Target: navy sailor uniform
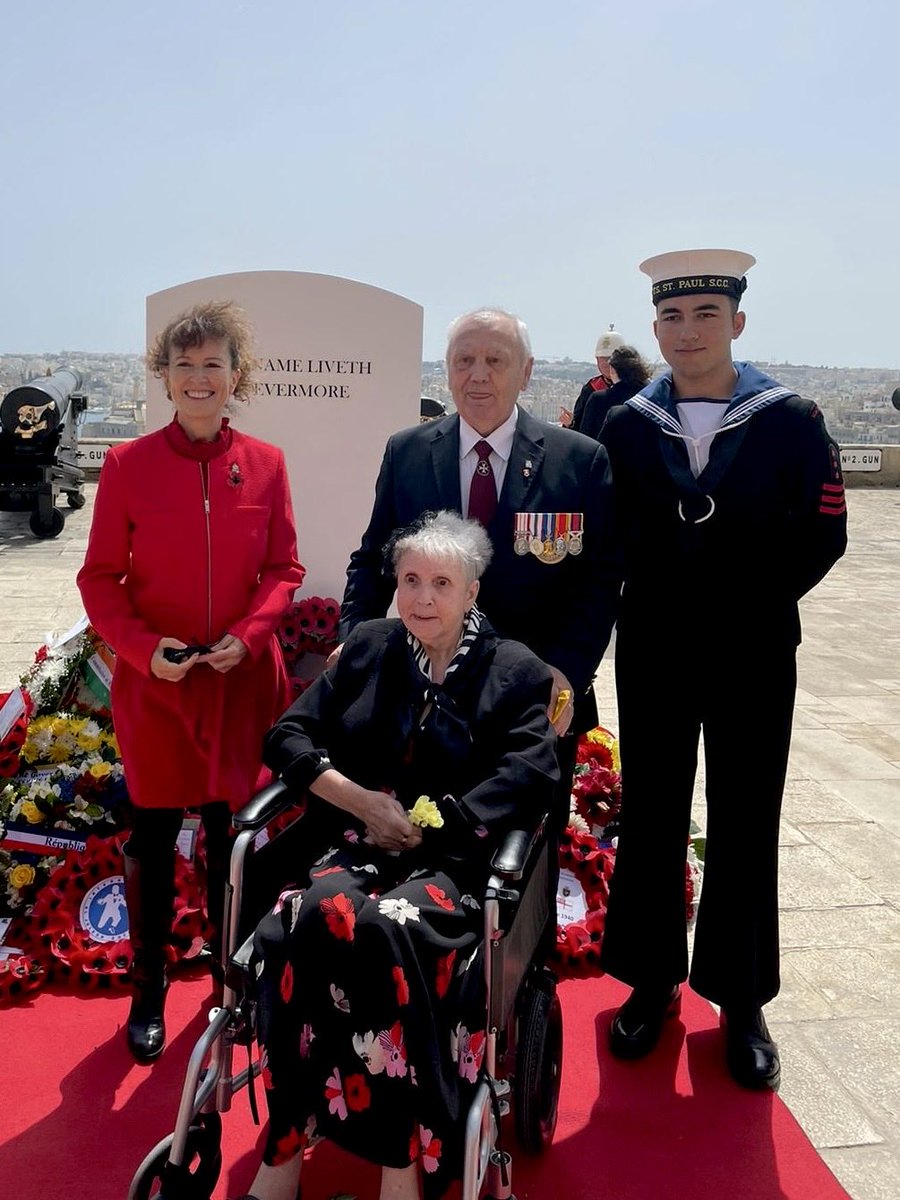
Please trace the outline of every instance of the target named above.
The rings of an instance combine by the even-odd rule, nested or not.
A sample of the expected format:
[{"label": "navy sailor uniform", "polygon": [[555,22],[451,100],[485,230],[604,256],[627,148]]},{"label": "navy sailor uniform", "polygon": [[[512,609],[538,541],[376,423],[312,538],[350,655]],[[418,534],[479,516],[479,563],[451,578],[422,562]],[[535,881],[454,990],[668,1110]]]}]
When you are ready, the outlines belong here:
[{"label": "navy sailor uniform", "polygon": [[610,412],[600,438],[611,459],[625,575],[617,636],[616,665],[623,778],[622,826],[603,945],[603,967],[632,986],[684,980],[688,974],[684,903],[685,863],[699,736],[703,732],[708,820],[705,870],[690,976],[694,990],[723,1006],[767,1003],[779,989],[777,890],[778,825],[788,756],[796,679],[795,653],[800,639],[798,600],[826,574],[846,548],[846,510],[838,451],[817,408],[748,364],[736,363],[737,386],[717,429],[692,438],[681,422],[668,373]]}]

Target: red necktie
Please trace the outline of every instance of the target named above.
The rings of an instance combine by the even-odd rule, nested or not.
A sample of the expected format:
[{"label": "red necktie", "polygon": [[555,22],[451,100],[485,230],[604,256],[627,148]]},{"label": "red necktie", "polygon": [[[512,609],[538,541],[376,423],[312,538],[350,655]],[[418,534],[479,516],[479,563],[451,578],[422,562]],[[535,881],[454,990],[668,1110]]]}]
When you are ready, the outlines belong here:
[{"label": "red necktie", "polygon": [[468,517],[479,520],[486,528],[496,511],[497,503],[496,483],[490,460],[491,445],[482,439],[473,447],[478,455],[478,461],[470,488],[468,507]]}]

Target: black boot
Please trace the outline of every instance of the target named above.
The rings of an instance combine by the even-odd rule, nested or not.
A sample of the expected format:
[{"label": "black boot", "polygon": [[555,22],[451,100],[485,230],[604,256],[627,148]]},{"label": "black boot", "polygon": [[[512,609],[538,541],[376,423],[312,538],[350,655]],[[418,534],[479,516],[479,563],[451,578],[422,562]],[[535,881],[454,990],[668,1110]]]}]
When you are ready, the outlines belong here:
[{"label": "black boot", "polygon": [[174,881],[174,853],[168,854],[151,868],[123,851],[130,938],[133,952],[132,973],[132,1001],[127,1027],[127,1043],[132,1054],[139,1063],[151,1062],[161,1054],[165,1045],[164,1003],[167,986],[165,948],[171,934]]},{"label": "black boot", "polygon": [[643,1057],[652,1051],[658,1043],[666,1019],[679,1014],[681,1006],[680,985],[646,985],[635,988],[628,999],[617,1011],[610,1025],[609,1042],[612,1053],[622,1059],[635,1059]]},{"label": "black boot", "polygon": [[780,1062],[776,1045],[770,1034],[760,1007],[729,1007],[722,1010],[722,1020],[725,1026],[727,1064],[732,1077],[742,1086],[755,1090],[769,1088],[777,1091],[780,1081]]},{"label": "black boot", "polygon": [[206,881],[206,898],[207,918],[212,929],[210,937],[203,947],[202,956],[208,959],[210,974],[219,992],[224,984],[223,952],[225,895],[230,869],[231,840],[227,836],[222,846],[213,844],[213,839],[207,838]]}]

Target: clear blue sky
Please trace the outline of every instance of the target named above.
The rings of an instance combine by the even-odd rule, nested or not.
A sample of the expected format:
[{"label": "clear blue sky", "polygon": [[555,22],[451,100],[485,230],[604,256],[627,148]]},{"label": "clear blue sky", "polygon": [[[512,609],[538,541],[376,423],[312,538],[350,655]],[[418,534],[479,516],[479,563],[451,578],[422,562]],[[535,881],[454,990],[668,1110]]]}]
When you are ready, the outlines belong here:
[{"label": "clear blue sky", "polygon": [[456,313],[486,302],[512,308],[529,323],[537,355],[591,358],[597,332],[611,321],[647,353],[653,350],[648,284],[636,264],[649,254],[690,246],[734,246],[757,255],[745,303],[749,323],[739,348],[745,357],[825,364],[900,367],[900,71],[900,9],[895,0],[749,0],[742,4],[704,0],[452,0],[156,0],[152,3],[43,0],[4,6],[0,66],[0,351],[142,350],[145,294],[192,278],[238,270],[294,269],[348,276],[404,294],[425,306],[425,357],[441,356],[445,327]]}]

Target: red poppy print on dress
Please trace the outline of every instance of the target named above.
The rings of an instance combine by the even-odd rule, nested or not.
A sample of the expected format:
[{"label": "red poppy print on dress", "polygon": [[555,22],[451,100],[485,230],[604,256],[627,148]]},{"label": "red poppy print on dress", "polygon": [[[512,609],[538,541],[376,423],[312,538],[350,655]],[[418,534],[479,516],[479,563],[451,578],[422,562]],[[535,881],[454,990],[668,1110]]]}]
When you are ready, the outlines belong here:
[{"label": "red poppy print on dress", "polygon": [[342,872],[344,868],[337,866],[332,866],[311,872],[311,878],[320,878],[328,875]]},{"label": "red poppy print on dress", "polygon": [[287,1135],[277,1140],[272,1165],[277,1166],[290,1160],[303,1150],[308,1143],[308,1139],[305,1133],[301,1133],[293,1126]]},{"label": "red poppy print on dress", "polygon": [[410,995],[409,988],[402,966],[395,965],[392,969],[392,974],[396,989],[397,1000],[398,1006],[404,1006],[409,1003]]},{"label": "red poppy print on dress", "polygon": [[410,1163],[415,1162],[418,1158],[420,1150],[419,1130],[415,1130],[410,1138],[409,1153]]},{"label": "red poppy print on dress", "polygon": [[352,903],[344,893],[338,893],[332,898],[325,898],[320,901],[319,906],[325,917],[326,923],[331,933],[336,937],[342,940],[353,941],[356,916]]},{"label": "red poppy print on dress", "polygon": [[435,988],[439,998],[443,998],[448,991],[453,972],[453,969],[456,957],[456,950],[454,949],[445,956],[438,958],[436,966],[436,975]]},{"label": "red poppy print on dress", "polygon": [[359,1074],[348,1075],[344,1082],[344,1093],[348,1110],[355,1112],[362,1112],[371,1105],[371,1093],[363,1075]]},{"label": "red poppy print on dress", "polygon": [[448,911],[452,911],[455,907],[454,901],[448,897],[443,889],[433,884],[425,884],[425,890],[434,902],[442,908]]},{"label": "red poppy print on dress", "polygon": [[280,993],[282,1000],[285,1004],[289,1003],[293,993],[293,968],[291,962],[286,962],[281,978],[280,985]]}]

